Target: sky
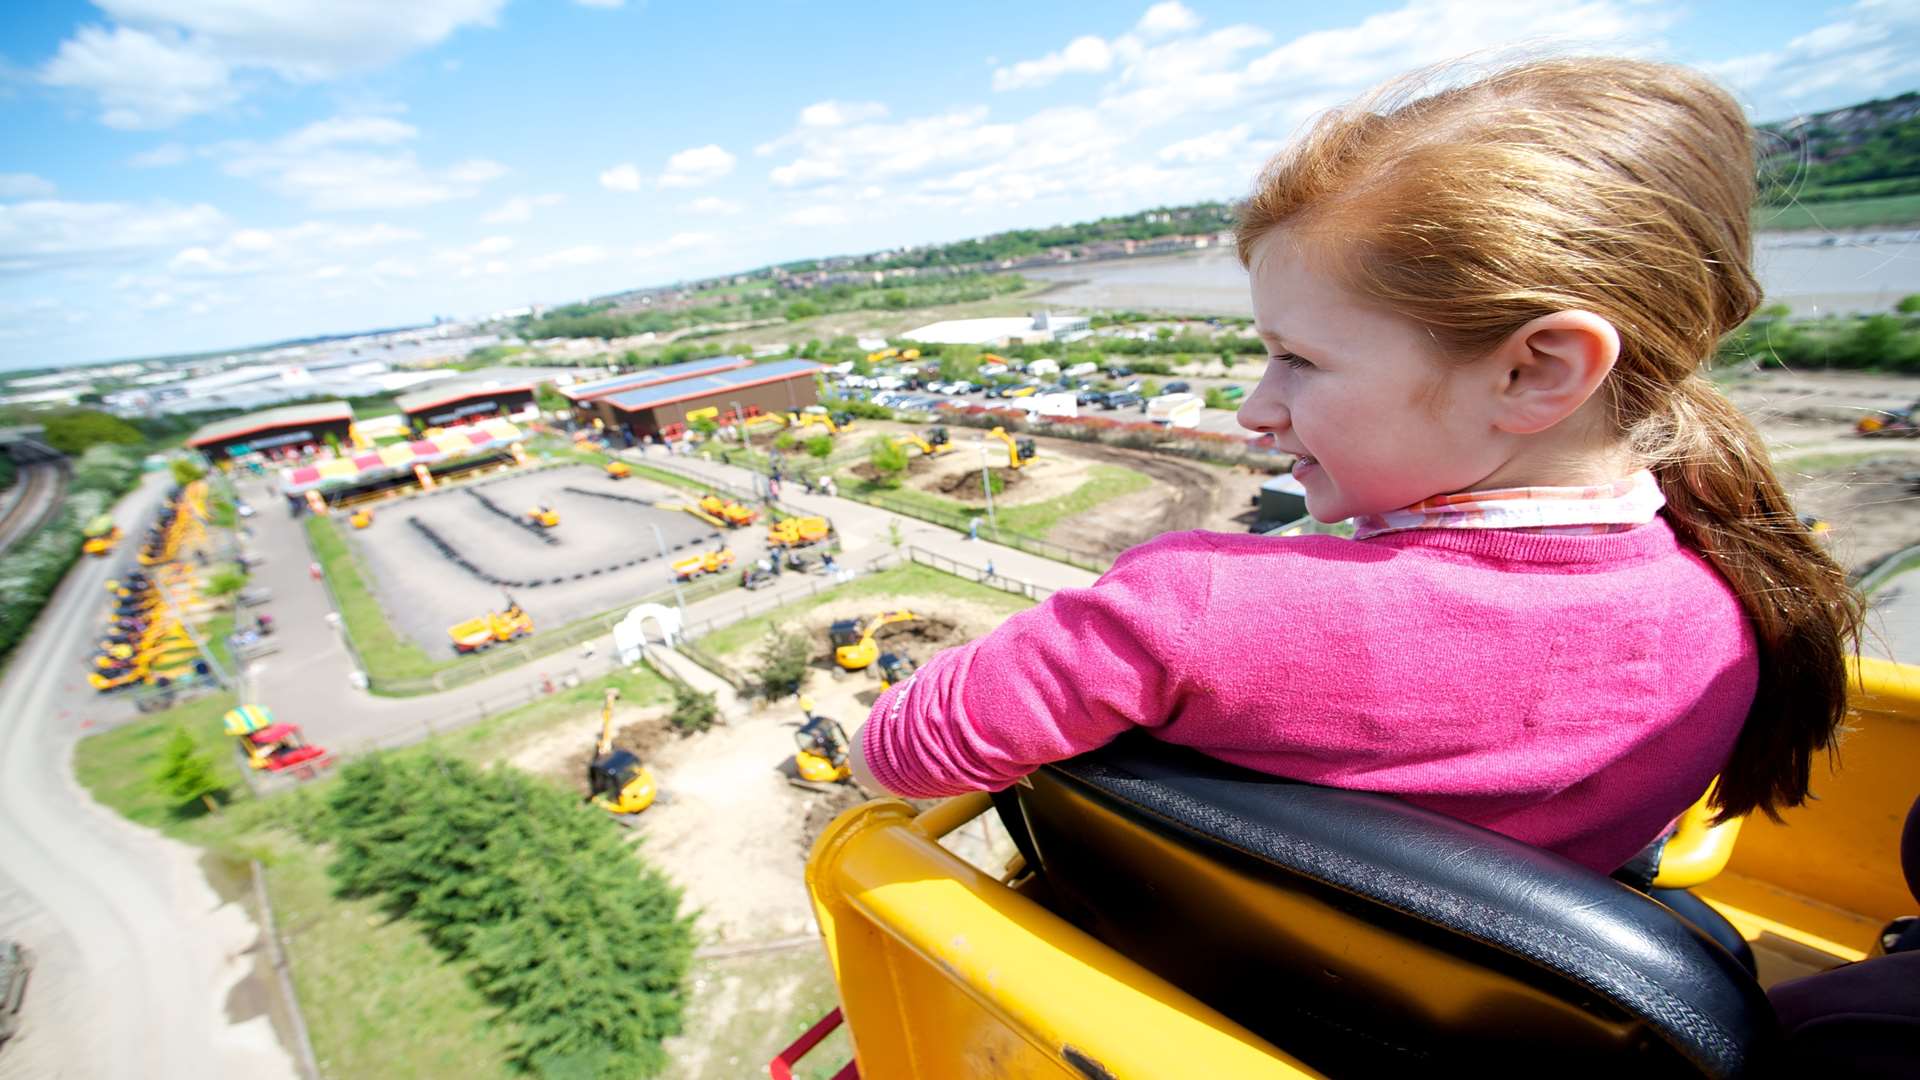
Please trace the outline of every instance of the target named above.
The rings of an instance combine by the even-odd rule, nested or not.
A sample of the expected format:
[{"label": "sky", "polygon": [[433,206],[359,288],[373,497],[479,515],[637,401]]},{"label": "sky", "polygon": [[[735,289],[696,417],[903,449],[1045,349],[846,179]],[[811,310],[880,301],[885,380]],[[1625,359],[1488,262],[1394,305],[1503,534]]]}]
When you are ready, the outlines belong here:
[{"label": "sky", "polygon": [[0,11],[0,369],[188,352],[484,314],[836,253],[858,253],[1244,194],[1261,165],[1310,116],[1393,74],[1473,53],[1482,62],[1542,52],[1626,52],[1696,65],[1722,80],[1761,122],[1920,88],[1920,0],[1865,0],[1850,4],[1713,0],[1422,0],[1325,4],[1184,0],[1148,4],[683,2],[656,0],[37,0]]}]

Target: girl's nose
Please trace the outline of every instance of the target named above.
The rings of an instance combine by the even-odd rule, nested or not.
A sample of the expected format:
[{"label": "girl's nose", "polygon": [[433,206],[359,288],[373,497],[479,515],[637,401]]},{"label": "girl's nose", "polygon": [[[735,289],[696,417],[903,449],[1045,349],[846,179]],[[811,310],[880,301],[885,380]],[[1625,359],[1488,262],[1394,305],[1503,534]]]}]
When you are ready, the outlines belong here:
[{"label": "girl's nose", "polygon": [[1290,428],[1290,411],[1267,381],[1263,380],[1243,401],[1236,415],[1237,422],[1245,429],[1262,433],[1283,433]]}]

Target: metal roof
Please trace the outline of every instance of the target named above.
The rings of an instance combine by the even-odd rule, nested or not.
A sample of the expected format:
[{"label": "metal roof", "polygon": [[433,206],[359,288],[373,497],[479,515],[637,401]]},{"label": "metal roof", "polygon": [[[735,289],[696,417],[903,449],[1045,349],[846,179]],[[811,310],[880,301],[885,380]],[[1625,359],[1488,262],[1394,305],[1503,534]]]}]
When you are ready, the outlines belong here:
[{"label": "metal roof", "polygon": [[496,379],[486,382],[454,381],[430,386],[426,389],[396,396],[394,402],[401,411],[409,414],[432,407],[470,398],[532,392],[535,386],[534,381],[501,382]]},{"label": "metal roof", "polygon": [[626,411],[650,408],[685,400],[730,392],[757,385],[811,374],[822,369],[820,364],[804,360],[785,360],[623,392],[604,399],[613,407]]},{"label": "metal roof", "polygon": [[271,409],[213,422],[202,427],[185,441],[188,446],[199,447],[264,430],[330,421],[353,420],[352,407],[345,402],[325,402]]},{"label": "metal roof", "polygon": [[753,361],[737,355],[718,355],[710,357],[641,370],[611,378],[562,388],[560,392],[571,400],[578,402],[604,397],[608,395],[693,377],[748,367]]}]

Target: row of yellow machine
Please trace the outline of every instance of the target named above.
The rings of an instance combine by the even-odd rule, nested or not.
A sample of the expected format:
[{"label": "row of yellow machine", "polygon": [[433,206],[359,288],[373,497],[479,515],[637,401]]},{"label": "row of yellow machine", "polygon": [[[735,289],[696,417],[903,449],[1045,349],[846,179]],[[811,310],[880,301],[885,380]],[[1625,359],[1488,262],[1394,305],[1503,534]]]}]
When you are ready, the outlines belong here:
[{"label": "row of yellow machine", "polygon": [[[204,542],[207,511],[205,481],[197,481],[171,493],[144,537],[136,557],[139,568],[105,585],[112,601],[103,631],[89,660],[89,684],[102,694],[142,686],[163,686],[205,673],[205,663],[185,621],[206,616],[212,608],[201,594],[200,570],[183,556]],[[115,527],[96,536],[108,539],[104,551],[87,550],[101,556],[110,552],[121,531]]]},{"label": "row of yellow machine", "polygon": [[[890,439],[895,447],[917,449],[926,457],[932,457],[951,452],[956,447],[946,426],[933,426],[922,432],[895,436]],[[1018,470],[1038,456],[1035,439],[1013,436],[1000,427],[995,427],[985,433],[985,438],[1003,442],[1008,455],[1008,468]]]}]

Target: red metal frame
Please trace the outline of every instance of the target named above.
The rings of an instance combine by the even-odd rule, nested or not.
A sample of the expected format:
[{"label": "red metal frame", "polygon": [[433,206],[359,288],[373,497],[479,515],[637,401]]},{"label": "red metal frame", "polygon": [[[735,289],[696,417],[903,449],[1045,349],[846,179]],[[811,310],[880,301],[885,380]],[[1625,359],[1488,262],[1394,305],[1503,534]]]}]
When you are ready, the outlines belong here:
[{"label": "red metal frame", "polygon": [[[768,1065],[768,1072],[772,1080],[793,1080],[793,1067],[810,1051],[843,1022],[841,1008],[836,1007],[772,1059]],[[859,1080],[857,1062],[851,1060],[834,1076],[833,1080]]]}]

